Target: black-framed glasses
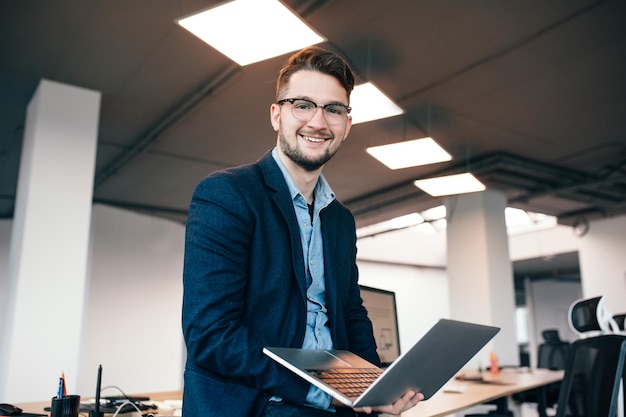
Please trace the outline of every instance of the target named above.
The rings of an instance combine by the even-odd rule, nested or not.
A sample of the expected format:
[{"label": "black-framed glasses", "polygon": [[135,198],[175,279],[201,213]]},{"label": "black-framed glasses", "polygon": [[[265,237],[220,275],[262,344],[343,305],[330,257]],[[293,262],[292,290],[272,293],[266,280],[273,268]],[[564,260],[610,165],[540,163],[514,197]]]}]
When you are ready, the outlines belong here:
[{"label": "black-framed glasses", "polygon": [[281,105],[286,102],[290,103],[293,117],[298,120],[303,121],[310,121],[314,116],[318,108],[322,108],[326,122],[331,125],[337,125],[345,122],[351,110],[351,107],[338,103],[332,103],[324,105],[320,105],[310,100],[298,98],[286,98],[277,101],[277,104]]}]

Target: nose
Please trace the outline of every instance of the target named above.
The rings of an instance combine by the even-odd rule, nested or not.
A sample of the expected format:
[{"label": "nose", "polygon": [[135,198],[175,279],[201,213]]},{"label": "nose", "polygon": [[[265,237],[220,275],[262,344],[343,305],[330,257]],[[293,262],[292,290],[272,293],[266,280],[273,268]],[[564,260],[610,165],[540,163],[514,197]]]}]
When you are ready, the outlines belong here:
[{"label": "nose", "polygon": [[319,126],[327,126],[328,124],[325,117],[324,112],[325,110],[320,106],[319,106],[314,109],[313,117],[309,120],[308,125]]}]

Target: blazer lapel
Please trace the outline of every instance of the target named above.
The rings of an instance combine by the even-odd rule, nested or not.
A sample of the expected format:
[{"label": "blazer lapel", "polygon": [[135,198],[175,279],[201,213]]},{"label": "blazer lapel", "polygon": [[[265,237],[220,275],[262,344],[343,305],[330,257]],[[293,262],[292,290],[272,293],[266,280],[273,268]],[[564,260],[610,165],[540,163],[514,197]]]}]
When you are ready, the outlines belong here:
[{"label": "blazer lapel", "polygon": [[270,197],[282,215],[288,228],[291,242],[291,255],[293,268],[303,297],[306,297],[306,280],[299,228],[293,207],[293,202],[284,178],[282,172],[274,160],[270,151],[266,155],[259,160],[258,164],[260,168],[266,185],[270,191]]},{"label": "blazer lapel", "polygon": [[[338,228],[336,224],[333,224],[331,219],[327,214],[333,210],[334,201],[320,213],[321,219],[323,248],[325,263],[325,277],[326,303],[332,321],[336,317],[334,313],[338,300],[338,290],[337,286],[340,280],[335,278],[337,275],[335,268],[340,249],[337,244],[338,240]],[[336,262],[326,262],[326,260],[333,260]]]}]

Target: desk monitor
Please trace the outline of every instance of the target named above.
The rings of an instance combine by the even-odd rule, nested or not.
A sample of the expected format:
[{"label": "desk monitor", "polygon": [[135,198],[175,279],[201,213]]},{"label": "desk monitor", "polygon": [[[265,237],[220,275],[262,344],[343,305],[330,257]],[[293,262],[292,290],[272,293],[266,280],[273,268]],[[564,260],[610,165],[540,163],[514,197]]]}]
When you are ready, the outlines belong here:
[{"label": "desk monitor", "polygon": [[368,315],[372,323],[377,346],[377,352],[381,360],[383,366],[388,366],[400,356],[400,351],[397,312],[396,307],[395,292],[368,287],[360,285],[361,296],[364,305],[368,312]]}]

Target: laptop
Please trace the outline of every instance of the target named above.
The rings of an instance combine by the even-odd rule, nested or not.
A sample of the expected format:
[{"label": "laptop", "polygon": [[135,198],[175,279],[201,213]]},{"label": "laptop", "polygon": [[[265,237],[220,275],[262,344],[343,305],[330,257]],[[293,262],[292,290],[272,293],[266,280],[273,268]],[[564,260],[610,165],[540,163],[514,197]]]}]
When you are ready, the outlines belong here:
[{"label": "laptop", "polygon": [[[375,406],[391,404],[400,398],[408,390],[420,391],[426,400],[432,396],[462,368],[477,352],[499,332],[500,328],[446,319],[441,319],[419,340],[407,351],[399,356],[391,365],[384,370],[348,351],[336,350],[312,350],[293,348],[265,347],[263,353],[348,406],[353,407]],[[362,380],[361,382],[347,381],[352,379]]]}]

